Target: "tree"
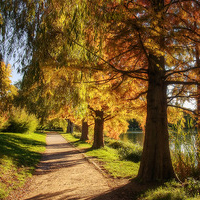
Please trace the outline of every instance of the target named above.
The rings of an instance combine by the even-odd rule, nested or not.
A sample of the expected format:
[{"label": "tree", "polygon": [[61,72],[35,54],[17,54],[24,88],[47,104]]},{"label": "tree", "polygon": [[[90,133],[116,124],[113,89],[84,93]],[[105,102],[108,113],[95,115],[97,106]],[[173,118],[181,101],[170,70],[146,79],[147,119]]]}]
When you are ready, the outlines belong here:
[{"label": "tree", "polygon": [[81,136],[80,140],[85,141],[89,140],[88,134],[89,132],[89,127],[88,122],[83,119],[82,121],[82,125]]},{"label": "tree", "polygon": [[[192,63],[194,60],[192,41],[199,41],[199,30],[194,31],[192,28],[193,21],[191,15],[195,15],[193,8],[196,7],[199,9],[199,1],[176,1],[154,0],[152,1],[124,1],[121,3],[101,1],[101,3],[93,2],[90,4],[95,9],[94,14],[103,10],[104,15],[98,16],[97,22],[100,19],[107,23],[101,24],[108,29],[106,48],[108,56],[108,60],[102,59],[102,63],[107,64],[108,67],[114,71],[139,80],[148,82],[147,97],[147,116],[145,130],[145,139],[142,159],[138,176],[141,181],[151,181],[171,179],[175,177],[170,157],[167,115],[167,85],[181,86],[176,97],[183,95],[184,98],[186,93],[182,88],[186,89],[185,85],[194,85],[198,83],[187,76],[197,69]],[[173,20],[173,24],[168,22]]]},{"label": "tree", "polygon": [[15,96],[17,93],[17,89],[13,84],[12,86],[10,78],[11,76],[11,72],[10,65],[7,65],[3,62],[1,54],[0,57],[0,94],[0,128],[2,128],[4,124],[7,120],[9,117],[9,112],[13,103],[14,94]]},{"label": "tree", "polygon": [[67,121],[68,121],[67,129],[67,133],[73,133],[73,126],[74,126],[72,122],[68,119]]}]

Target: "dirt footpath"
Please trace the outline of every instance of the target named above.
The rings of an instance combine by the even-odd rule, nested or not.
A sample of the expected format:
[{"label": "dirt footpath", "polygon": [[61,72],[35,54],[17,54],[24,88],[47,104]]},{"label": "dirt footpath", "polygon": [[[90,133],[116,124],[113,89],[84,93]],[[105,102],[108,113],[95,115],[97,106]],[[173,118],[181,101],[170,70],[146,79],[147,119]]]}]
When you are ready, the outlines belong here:
[{"label": "dirt footpath", "polygon": [[111,187],[111,179],[107,178],[102,175],[101,171],[97,170],[95,166],[88,161],[80,152],[71,145],[60,135],[56,133],[48,133],[46,140],[47,145],[45,153],[44,153],[41,161],[36,170],[35,175],[31,179],[26,185],[24,189],[19,196],[15,194],[11,199],[30,200],[66,200],[99,199],[118,199],[118,197],[114,197],[112,193],[113,189],[113,184]]}]

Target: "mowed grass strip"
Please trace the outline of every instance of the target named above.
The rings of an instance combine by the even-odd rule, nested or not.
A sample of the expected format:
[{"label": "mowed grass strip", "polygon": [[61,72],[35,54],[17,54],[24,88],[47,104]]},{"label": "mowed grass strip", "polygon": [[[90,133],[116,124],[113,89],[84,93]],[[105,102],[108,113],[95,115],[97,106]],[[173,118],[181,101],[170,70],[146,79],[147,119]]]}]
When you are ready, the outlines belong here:
[{"label": "mowed grass strip", "polygon": [[31,133],[27,134],[17,133],[4,133],[0,132],[0,199],[4,199],[12,191],[16,189],[24,184],[27,178],[31,176],[37,164],[41,158],[41,153],[44,152],[46,144],[45,139],[47,134],[39,133]]},{"label": "mowed grass strip", "polygon": [[104,148],[96,149],[91,149],[92,145],[85,142],[81,142],[79,138],[75,138],[72,134],[66,133],[68,134],[61,134],[64,138],[75,146],[80,149],[85,149],[86,151],[86,155],[97,158],[98,159],[103,163],[103,167],[107,170],[109,174],[116,178],[132,178],[136,177],[137,174],[139,169],[139,162],[136,163],[134,162],[120,159],[119,151],[116,149],[105,146]]}]

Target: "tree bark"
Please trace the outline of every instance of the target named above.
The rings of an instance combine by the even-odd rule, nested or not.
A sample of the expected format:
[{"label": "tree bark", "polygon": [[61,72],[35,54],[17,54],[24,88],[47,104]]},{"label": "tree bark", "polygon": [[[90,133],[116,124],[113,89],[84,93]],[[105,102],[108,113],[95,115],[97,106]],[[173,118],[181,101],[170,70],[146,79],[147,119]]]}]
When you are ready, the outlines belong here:
[{"label": "tree bark", "polygon": [[103,130],[104,124],[103,111],[100,111],[98,110],[93,112],[95,112],[95,119],[94,134],[94,140],[92,148],[97,149],[103,147],[104,147],[104,143]]},{"label": "tree bark", "polygon": [[[200,170],[200,152],[199,154],[200,150],[200,85],[197,85],[197,99],[196,97],[197,105],[197,152],[198,160],[197,158],[198,164],[197,166],[199,170]],[[197,80],[199,84],[200,80],[200,61],[199,48],[198,44],[196,44],[196,66],[199,67],[199,69],[197,69],[198,80]],[[196,24],[195,25],[196,27]]]},{"label": "tree bark", "polygon": [[149,55],[149,70],[148,68],[149,81],[147,97],[147,115],[145,131],[145,140],[144,142],[142,158],[138,175],[138,179],[143,182],[147,182],[162,181],[171,179],[176,177],[173,169],[170,155],[169,144],[168,124],[167,119],[167,86],[164,77],[165,73],[164,66],[164,57],[158,57],[153,55]]},{"label": "tree bark", "polygon": [[[197,129],[198,127],[198,133],[200,137],[200,85],[197,85],[197,107],[198,121],[198,125]],[[197,69],[198,80],[197,80],[199,84],[200,80],[200,60],[199,49],[198,44],[196,44],[196,66],[199,67],[198,71]]]},{"label": "tree bark", "polygon": [[73,123],[68,119],[67,132],[68,133],[73,133]]},{"label": "tree bark", "polygon": [[79,138],[83,141],[85,141],[89,139],[88,136],[88,129],[89,127],[87,121],[82,120],[82,127],[81,138]]}]

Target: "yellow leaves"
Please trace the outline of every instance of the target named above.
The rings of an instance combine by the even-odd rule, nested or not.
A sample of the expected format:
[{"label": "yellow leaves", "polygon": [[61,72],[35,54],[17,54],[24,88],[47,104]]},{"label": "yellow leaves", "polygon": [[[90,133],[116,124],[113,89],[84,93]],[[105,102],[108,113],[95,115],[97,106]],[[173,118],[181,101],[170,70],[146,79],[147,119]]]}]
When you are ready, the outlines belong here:
[{"label": "yellow leaves", "polygon": [[17,94],[17,89],[13,84],[12,86],[11,81],[9,77],[11,77],[11,66],[9,65],[6,66],[4,62],[2,60],[0,63],[0,113],[1,113],[7,110],[9,106],[12,102],[13,96]]},{"label": "yellow leaves", "polygon": [[3,93],[7,93],[10,89],[11,85],[11,81],[9,77],[11,77],[11,69],[10,65],[8,65],[6,66],[4,62],[1,61],[0,66],[0,92]]},{"label": "yellow leaves", "polygon": [[182,110],[180,109],[175,108],[171,107],[169,107],[168,110],[168,122],[170,123],[177,124],[178,121],[181,121],[181,126],[184,127],[184,121],[185,123],[184,118],[184,114]]},{"label": "yellow leaves", "polygon": [[153,38],[149,38],[144,42],[144,46],[151,52],[154,52],[154,55],[160,56],[164,56],[166,54],[160,49],[163,49],[159,46],[161,45],[157,43],[156,40],[152,39]]},{"label": "yellow leaves", "polygon": [[0,14],[0,25],[4,24],[3,23],[3,18],[1,12]]},{"label": "yellow leaves", "polygon": [[57,21],[57,25],[60,29],[61,28],[62,31],[65,24],[67,19],[66,20],[66,16],[65,13],[62,13],[58,19]]}]

